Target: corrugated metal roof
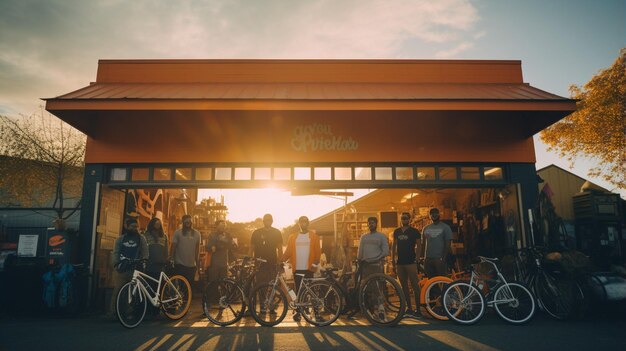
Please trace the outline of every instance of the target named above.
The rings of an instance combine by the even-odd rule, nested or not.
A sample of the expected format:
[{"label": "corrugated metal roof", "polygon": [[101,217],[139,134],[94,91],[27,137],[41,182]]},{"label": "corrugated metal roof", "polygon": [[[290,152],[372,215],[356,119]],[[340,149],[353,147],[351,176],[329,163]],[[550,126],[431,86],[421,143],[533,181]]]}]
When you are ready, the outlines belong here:
[{"label": "corrugated metal roof", "polygon": [[563,101],[568,99],[549,93],[526,84],[422,84],[348,83],[275,83],[270,84],[258,83],[195,83],[173,84],[101,83],[96,83],[73,92],[54,98],[60,100],[110,100],[127,99],[150,100],[344,100],[472,100]]}]

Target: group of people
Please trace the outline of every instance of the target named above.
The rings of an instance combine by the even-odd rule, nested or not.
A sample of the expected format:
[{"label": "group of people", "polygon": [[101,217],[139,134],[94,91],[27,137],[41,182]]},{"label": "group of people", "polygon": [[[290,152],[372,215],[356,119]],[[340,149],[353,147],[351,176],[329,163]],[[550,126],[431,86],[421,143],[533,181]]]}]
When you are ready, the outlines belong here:
[{"label": "group of people", "polygon": [[[449,252],[452,235],[450,227],[439,220],[439,210],[433,207],[429,214],[433,223],[425,227],[422,233],[410,226],[410,213],[401,213],[401,226],[394,231],[391,253],[387,236],[378,231],[378,218],[368,217],[369,232],[361,236],[357,258],[363,267],[362,272],[364,278],[371,274],[383,272],[385,258],[391,254],[393,269],[399,279],[408,304],[408,313],[419,319],[419,288],[417,264],[420,261],[422,238],[425,246],[424,266],[426,275],[430,277],[447,274],[446,259]],[[174,273],[182,275],[190,282],[194,282],[197,269],[200,265],[200,232],[192,227],[192,217],[185,214],[182,218],[182,227],[173,233],[170,253],[168,239],[164,233],[161,221],[155,217],[148,223],[145,235],[139,233],[137,220],[133,218],[126,219],[123,234],[116,240],[113,253],[114,272],[113,277],[114,286],[113,297],[123,284],[132,278],[132,270],[126,271],[118,268],[124,258],[147,260],[146,273],[158,279],[160,273],[171,259],[174,264]],[[265,259],[256,276],[256,284],[269,282],[276,276],[279,262],[290,262],[293,270],[296,294],[303,277],[310,278],[319,267],[321,253],[320,238],[314,231],[310,230],[308,217],[302,215],[298,220],[298,232],[290,235],[284,252],[281,232],[273,226],[273,216],[266,213],[263,217],[263,226],[252,233],[248,256]],[[206,249],[210,256],[207,280],[211,281],[227,277],[228,263],[235,259],[234,252],[238,248],[236,240],[226,231],[226,223],[222,220],[217,220],[215,232],[210,235],[206,244]],[[413,310],[409,293],[409,282],[413,290],[415,303]],[[111,311],[114,311],[114,297],[111,306]]]}]

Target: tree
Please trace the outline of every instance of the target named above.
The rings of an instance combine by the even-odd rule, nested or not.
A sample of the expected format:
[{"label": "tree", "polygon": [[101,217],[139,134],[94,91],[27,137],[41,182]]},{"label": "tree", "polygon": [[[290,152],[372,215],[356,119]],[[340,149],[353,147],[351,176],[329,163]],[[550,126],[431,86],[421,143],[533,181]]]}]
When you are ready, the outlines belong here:
[{"label": "tree", "polygon": [[[82,191],[86,137],[79,132],[42,109],[39,113],[19,118],[0,116],[0,188],[4,193],[1,200],[4,206],[40,207],[53,209],[58,219],[65,220],[75,212],[80,205],[80,198]],[[78,199],[71,208],[65,208],[68,199]]]},{"label": "tree", "polygon": [[573,85],[569,88],[573,98],[578,100],[576,111],[562,120],[541,132],[540,139],[549,146],[549,150],[556,150],[573,165],[574,159],[582,155],[596,158],[601,161],[599,166],[589,170],[588,176],[601,177],[620,189],[626,189],[626,48],[622,48],[619,56],[610,68],[602,70],[582,87]]}]

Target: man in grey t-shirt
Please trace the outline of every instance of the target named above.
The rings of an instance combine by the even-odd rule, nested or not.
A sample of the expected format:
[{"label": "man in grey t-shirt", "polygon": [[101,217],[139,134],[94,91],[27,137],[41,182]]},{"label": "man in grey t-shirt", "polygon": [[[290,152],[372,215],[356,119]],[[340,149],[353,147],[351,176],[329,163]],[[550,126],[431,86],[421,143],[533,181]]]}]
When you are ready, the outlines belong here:
[{"label": "man in grey t-shirt", "polygon": [[192,219],[190,215],[184,215],[182,218],[182,228],[175,231],[173,235],[171,252],[172,258],[175,264],[175,274],[179,274],[184,276],[188,280],[190,284],[193,284],[195,279],[196,270],[199,265],[199,251],[201,238],[200,233],[196,229],[192,228]]},{"label": "man in grey t-shirt", "polygon": [[440,221],[440,216],[438,208],[432,208],[429,213],[433,223],[427,226],[423,230],[423,237],[426,246],[424,266],[426,275],[430,278],[436,276],[445,276],[447,273],[446,259],[447,255],[450,251],[450,245],[452,238],[452,232],[450,226]]},{"label": "man in grey t-shirt", "polygon": [[360,240],[357,258],[363,266],[362,275],[363,281],[369,274],[379,273],[383,273],[383,259],[387,256],[389,256],[389,246],[387,237],[383,234],[377,231],[377,227],[378,219],[375,217],[368,217],[368,225],[370,232],[362,235]]}]

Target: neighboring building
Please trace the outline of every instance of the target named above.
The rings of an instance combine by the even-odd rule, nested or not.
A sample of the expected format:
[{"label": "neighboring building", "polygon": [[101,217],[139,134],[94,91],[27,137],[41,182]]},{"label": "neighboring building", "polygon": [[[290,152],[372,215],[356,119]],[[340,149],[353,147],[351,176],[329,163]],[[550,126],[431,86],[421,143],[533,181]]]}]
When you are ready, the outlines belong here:
[{"label": "neighboring building", "polygon": [[[53,222],[58,216],[54,206],[54,190],[45,191],[46,187],[38,187],[34,186],[29,190],[38,194],[29,197],[35,199],[26,201],[16,198],[6,189],[0,188],[0,247],[15,247],[21,234],[36,234],[40,235],[38,255],[44,255],[45,236],[47,229],[53,227]],[[65,214],[72,214],[65,220],[67,229],[77,231],[79,227],[80,213],[80,195],[82,191],[82,168],[72,170],[74,176],[78,177],[77,182],[67,182],[64,191],[64,204]],[[5,156],[0,156],[0,162],[7,164],[11,160]],[[14,171],[23,173],[28,171],[28,166]],[[28,174],[20,174],[19,177],[33,177]],[[32,167],[38,167],[34,162]]]},{"label": "neighboring building", "polygon": [[551,200],[555,208],[557,214],[566,222],[572,222],[575,220],[573,203],[573,196],[581,192],[583,185],[588,184],[587,186],[606,193],[610,193],[610,191],[570,172],[553,164],[537,170],[537,175],[544,181],[538,184],[538,189],[540,192],[547,183],[552,190],[553,194]]}]

